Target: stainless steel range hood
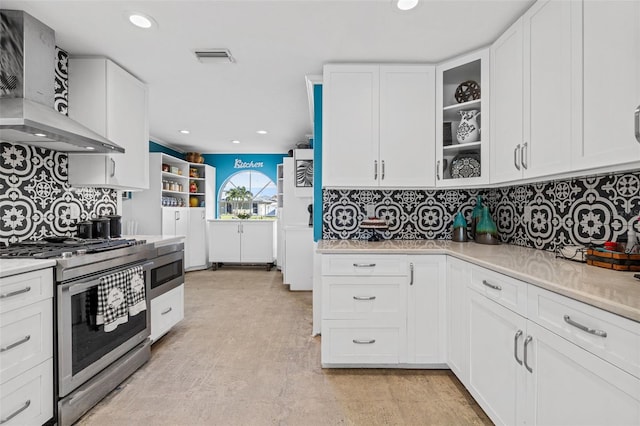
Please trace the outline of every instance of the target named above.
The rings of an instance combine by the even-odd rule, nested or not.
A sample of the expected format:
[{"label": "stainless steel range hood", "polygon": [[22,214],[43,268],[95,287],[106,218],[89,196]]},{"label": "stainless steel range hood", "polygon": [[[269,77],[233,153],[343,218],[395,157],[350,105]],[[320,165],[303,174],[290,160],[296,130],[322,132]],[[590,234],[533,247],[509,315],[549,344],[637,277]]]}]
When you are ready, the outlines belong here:
[{"label": "stainless steel range hood", "polygon": [[53,30],[23,11],[11,10],[0,10],[1,27],[0,32],[0,58],[1,62],[0,75],[0,141],[28,144],[65,152],[106,153],[124,152],[123,148],[55,110],[54,102],[55,34]]}]

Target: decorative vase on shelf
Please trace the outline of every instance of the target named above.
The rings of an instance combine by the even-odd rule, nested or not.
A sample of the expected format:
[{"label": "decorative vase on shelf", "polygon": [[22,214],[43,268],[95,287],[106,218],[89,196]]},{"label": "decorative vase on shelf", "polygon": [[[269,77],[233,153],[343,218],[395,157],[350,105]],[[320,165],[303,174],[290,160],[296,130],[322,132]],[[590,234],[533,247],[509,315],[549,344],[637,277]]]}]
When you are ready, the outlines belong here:
[{"label": "decorative vase on shelf", "polygon": [[471,219],[470,234],[472,239],[475,239],[476,228],[479,220],[482,215],[483,206],[482,197],[481,195],[477,195],[476,200],[476,204],[472,212]]},{"label": "decorative vase on shelf", "polygon": [[198,207],[200,203],[197,197],[193,196],[191,196],[189,200],[190,207]]},{"label": "decorative vase on shelf", "polygon": [[482,113],[477,110],[468,110],[466,111],[459,111],[461,118],[456,134],[458,142],[462,144],[465,143],[475,142],[480,140],[480,128],[478,124],[477,117]]},{"label": "decorative vase on shelf", "polygon": [[495,245],[499,244],[499,238],[496,225],[490,214],[489,209],[486,205],[482,210],[482,214],[478,223],[476,227],[476,231],[475,240],[477,243]]}]

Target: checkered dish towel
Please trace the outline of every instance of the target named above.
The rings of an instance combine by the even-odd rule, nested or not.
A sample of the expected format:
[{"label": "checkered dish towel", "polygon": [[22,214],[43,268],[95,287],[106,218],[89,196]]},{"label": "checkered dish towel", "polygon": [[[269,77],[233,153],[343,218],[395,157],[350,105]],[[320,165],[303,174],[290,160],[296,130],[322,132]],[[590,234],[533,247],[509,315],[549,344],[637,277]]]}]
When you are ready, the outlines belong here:
[{"label": "checkered dish towel", "polygon": [[123,270],[107,276],[101,277],[98,286],[98,304],[96,318],[96,325],[104,324],[105,333],[115,330],[118,325],[128,322],[128,312],[127,293],[129,293],[131,270]]},{"label": "checkered dish towel", "polygon": [[127,295],[126,299],[130,316],[134,316],[141,312],[146,310],[145,284],[142,265],[127,270],[130,272],[130,278]]}]

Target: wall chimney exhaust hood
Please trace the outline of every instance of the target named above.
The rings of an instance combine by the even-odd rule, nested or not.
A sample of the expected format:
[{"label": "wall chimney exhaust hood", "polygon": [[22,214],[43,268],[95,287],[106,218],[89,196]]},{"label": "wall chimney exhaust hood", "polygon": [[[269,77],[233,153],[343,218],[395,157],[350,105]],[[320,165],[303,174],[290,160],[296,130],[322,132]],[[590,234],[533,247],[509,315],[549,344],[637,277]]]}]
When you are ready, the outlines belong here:
[{"label": "wall chimney exhaust hood", "polygon": [[54,103],[55,35],[53,30],[23,11],[13,10],[0,10],[1,27],[0,32],[0,58],[1,62],[0,75],[0,141],[27,144],[64,152],[105,153],[124,153],[123,148],[55,110]]}]

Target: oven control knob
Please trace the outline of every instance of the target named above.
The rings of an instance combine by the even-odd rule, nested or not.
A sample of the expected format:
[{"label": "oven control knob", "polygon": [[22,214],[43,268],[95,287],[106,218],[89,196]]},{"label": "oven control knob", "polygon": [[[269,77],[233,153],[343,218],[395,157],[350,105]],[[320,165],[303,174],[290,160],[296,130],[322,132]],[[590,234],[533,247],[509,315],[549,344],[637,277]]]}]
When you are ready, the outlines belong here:
[{"label": "oven control knob", "polygon": [[63,259],[70,258],[73,256],[73,252],[62,252],[62,254],[61,254]]}]

